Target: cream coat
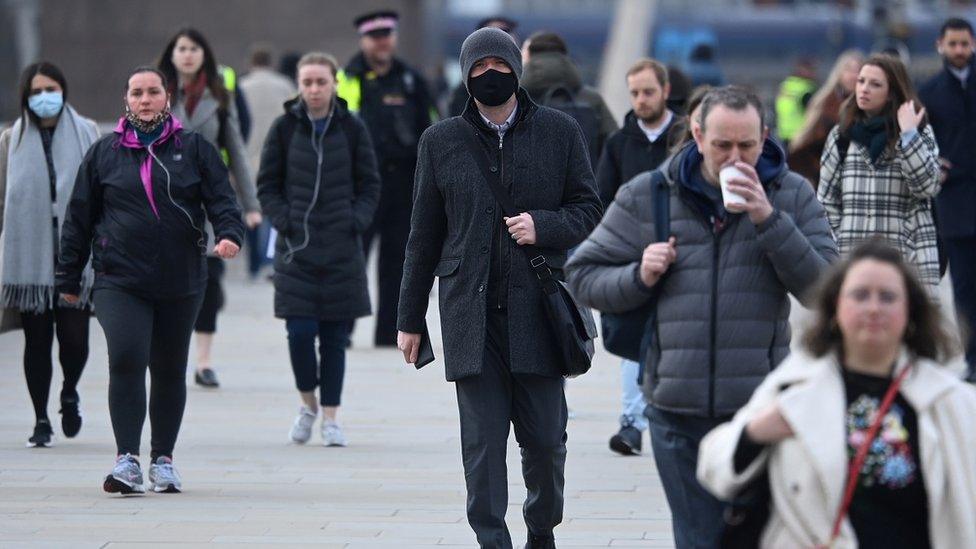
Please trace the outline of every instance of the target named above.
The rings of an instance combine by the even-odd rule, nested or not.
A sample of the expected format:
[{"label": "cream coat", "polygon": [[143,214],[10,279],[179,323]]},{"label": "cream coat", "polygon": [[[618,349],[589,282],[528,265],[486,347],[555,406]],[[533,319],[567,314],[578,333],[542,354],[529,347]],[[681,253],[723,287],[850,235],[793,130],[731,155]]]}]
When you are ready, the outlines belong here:
[{"label": "cream coat", "polygon": [[[845,439],[845,391],[837,360],[832,355],[819,359],[797,353],[788,358],[758,387],[748,404],[729,421],[713,430],[701,442],[697,473],[699,481],[718,498],[728,500],[768,465],[773,505],[770,519],[762,538],[761,548],[811,548],[828,541],[836,512],[843,497],[848,467]],[[919,359],[899,391],[914,408],[918,418],[920,457],[929,508],[929,524],[933,549],[976,548],[976,391],[931,361]],[[734,473],[734,454],[744,426],[774,400],[796,435],[769,447],[741,474]],[[858,545],[850,522],[845,520],[835,548],[856,549]],[[897,367],[899,371],[908,364],[908,354],[903,352]]]}]

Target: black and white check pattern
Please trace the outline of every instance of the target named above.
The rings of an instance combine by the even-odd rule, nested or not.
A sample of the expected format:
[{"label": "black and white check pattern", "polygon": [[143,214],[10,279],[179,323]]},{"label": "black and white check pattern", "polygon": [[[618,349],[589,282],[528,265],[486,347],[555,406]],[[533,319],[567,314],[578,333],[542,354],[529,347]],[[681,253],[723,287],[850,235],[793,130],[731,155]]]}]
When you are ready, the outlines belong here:
[{"label": "black and white check pattern", "polygon": [[858,143],[851,142],[842,166],[837,149],[839,130],[836,126],[829,133],[822,156],[818,197],[824,206],[841,254],[847,253],[859,242],[878,234],[898,247],[910,263],[915,265],[922,280],[933,290],[940,280],[936,228],[932,217],[931,200],[940,190],[939,150],[930,125],[919,131],[904,147],[900,140],[894,151],[885,151],[875,165],[870,162],[867,149]]}]

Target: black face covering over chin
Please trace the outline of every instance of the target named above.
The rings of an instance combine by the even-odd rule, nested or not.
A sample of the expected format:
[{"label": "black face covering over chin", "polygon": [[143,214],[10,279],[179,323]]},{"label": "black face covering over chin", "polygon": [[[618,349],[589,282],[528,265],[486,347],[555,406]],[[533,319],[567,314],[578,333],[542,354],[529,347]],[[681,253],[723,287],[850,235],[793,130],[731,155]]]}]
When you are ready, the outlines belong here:
[{"label": "black face covering over chin", "polygon": [[468,78],[468,90],[474,98],[481,103],[488,106],[498,106],[504,103],[516,92],[518,85],[517,78],[513,72],[503,73],[491,68],[477,77]]}]

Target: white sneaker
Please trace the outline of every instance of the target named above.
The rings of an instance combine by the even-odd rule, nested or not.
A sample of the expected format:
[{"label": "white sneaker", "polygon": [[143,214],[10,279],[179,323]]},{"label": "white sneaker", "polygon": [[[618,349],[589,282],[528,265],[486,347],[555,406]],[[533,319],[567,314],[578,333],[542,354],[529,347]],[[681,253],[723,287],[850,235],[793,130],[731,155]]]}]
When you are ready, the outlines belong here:
[{"label": "white sneaker", "polygon": [[290,440],[299,444],[304,444],[311,438],[312,428],[318,415],[305,406],[301,406],[299,415],[296,418],[289,434]]},{"label": "white sneaker", "polygon": [[341,428],[337,423],[333,421],[323,420],[321,427],[321,433],[323,441],[323,445],[329,447],[343,447],[347,446],[347,441]]}]

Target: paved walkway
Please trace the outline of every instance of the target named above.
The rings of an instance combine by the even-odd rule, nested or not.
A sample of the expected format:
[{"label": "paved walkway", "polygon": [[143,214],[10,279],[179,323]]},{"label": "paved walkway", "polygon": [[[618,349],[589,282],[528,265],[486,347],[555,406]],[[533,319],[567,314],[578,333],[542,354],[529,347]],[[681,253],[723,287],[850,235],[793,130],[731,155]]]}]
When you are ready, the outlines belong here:
[{"label": "paved walkway", "polygon": [[[228,305],[220,321],[214,356],[222,387],[214,392],[190,386],[187,411],[175,459],[186,485],[184,494],[120,498],[101,493],[101,480],[112,467],[114,447],[107,409],[107,371],[104,338],[96,321],[92,323],[92,353],[80,388],[85,424],[77,439],[58,438],[52,449],[24,449],[34,421],[21,368],[22,334],[0,335],[0,521],[0,547],[142,547],[169,544],[192,547],[210,544],[255,547],[310,545],[339,548],[477,546],[464,517],[465,500],[453,386],[445,382],[440,361],[418,372],[403,364],[398,352],[370,348],[371,321],[360,322],[349,355],[342,416],[350,446],[345,449],[288,445],[286,435],[299,405],[288,361],[283,322],[271,318],[272,291],[269,283],[247,284],[233,271],[228,286]],[[601,353],[592,372],[568,385],[569,403],[578,416],[570,422],[565,517],[556,533],[560,547],[672,547],[669,514],[649,451],[637,459],[613,455],[605,445],[618,417],[618,360]],[[515,543],[525,542],[520,507],[523,496],[517,447],[512,441],[509,453],[511,503],[508,516]],[[57,394],[61,375],[57,372],[49,412],[57,425]],[[148,449],[148,424],[142,444]]]}]

